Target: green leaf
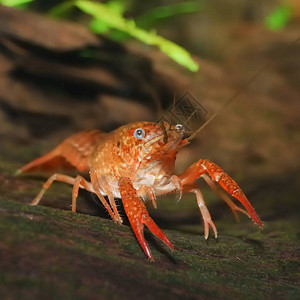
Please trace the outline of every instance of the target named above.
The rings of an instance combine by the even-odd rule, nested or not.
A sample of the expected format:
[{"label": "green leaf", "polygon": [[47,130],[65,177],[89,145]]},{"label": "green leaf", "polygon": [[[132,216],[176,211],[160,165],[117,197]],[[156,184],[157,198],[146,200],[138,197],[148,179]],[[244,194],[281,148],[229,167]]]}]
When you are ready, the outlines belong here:
[{"label": "green leaf", "polygon": [[98,33],[98,34],[102,34],[108,31],[110,27],[107,23],[102,21],[103,20],[97,19],[93,19],[90,23],[90,27],[92,31]]},{"label": "green leaf", "polygon": [[31,2],[34,0],[0,0],[0,4],[4,5],[5,6],[13,7],[20,6]]},{"label": "green leaf", "polygon": [[[190,70],[194,72],[198,71],[198,67],[197,63],[193,60],[188,52],[184,49],[178,45],[158,35],[152,31],[148,32],[136,26],[134,20],[130,19],[125,19],[120,13],[113,11],[103,4],[85,0],[79,0],[72,3],[82,11],[92,16],[96,19],[101,21],[106,24],[112,29],[116,29],[122,31],[143,42],[146,44],[155,46],[159,47],[161,51],[165,53],[174,60],[178,63],[186,67]],[[97,30],[97,26],[93,26],[93,30]],[[103,29],[104,28],[100,28],[101,34]]]},{"label": "green leaf", "polygon": [[285,27],[290,20],[292,15],[292,9],[288,6],[283,5],[281,6],[280,6],[269,15],[267,17],[265,21],[267,28],[271,30],[276,31],[281,29]]},{"label": "green leaf", "polygon": [[110,9],[115,12],[123,15],[124,11],[125,13],[126,5],[126,1],[122,0],[111,0],[107,2],[106,3],[105,5]]}]

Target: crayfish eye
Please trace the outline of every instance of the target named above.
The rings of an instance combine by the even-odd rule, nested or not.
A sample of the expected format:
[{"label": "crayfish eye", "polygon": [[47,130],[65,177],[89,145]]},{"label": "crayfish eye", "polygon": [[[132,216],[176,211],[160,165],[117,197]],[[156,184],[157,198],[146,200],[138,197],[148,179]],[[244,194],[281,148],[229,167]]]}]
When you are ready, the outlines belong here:
[{"label": "crayfish eye", "polygon": [[144,138],[145,137],[145,133],[144,129],[139,128],[135,130],[133,134],[135,138],[140,139]]},{"label": "crayfish eye", "polygon": [[176,127],[176,130],[182,130],[183,126],[182,124],[178,124],[174,127]]}]

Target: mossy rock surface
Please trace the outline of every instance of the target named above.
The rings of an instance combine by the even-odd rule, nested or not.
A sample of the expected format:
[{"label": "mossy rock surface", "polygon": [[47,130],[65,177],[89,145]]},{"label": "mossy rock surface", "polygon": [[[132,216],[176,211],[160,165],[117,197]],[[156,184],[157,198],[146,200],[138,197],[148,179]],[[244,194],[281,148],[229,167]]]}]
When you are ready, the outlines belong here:
[{"label": "mossy rock surface", "polygon": [[141,297],[145,299],[162,298],[177,299],[181,298],[196,299],[299,299],[299,255],[295,227],[296,223],[292,224],[285,222],[268,222],[265,231],[260,231],[244,220],[239,224],[222,222],[222,233],[219,239],[205,242],[202,235],[196,234],[191,230],[164,230],[176,247],[172,254],[158,241],[149,234],[145,234],[156,261],[152,264],[146,259],[129,226],[120,226],[107,219],[63,210],[40,206],[32,207],[26,204],[1,198],[0,203],[0,260],[1,299],[35,299],[39,298],[50,299],[136,299]]}]

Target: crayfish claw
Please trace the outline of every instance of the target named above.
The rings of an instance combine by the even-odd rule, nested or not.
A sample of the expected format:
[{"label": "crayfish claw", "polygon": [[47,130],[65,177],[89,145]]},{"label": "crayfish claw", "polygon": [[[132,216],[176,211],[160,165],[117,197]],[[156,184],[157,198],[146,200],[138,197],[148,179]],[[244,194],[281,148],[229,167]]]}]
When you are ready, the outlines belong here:
[{"label": "crayfish claw", "polygon": [[121,195],[123,202],[124,209],[133,230],[142,248],[150,261],[154,261],[149,246],[145,240],[144,235],[144,226],[146,225],[150,231],[168,246],[173,251],[173,246],[171,242],[155,223],[149,215],[143,202],[137,195],[137,192],[134,188],[129,178],[121,178],[119,181],[119,187]]}]

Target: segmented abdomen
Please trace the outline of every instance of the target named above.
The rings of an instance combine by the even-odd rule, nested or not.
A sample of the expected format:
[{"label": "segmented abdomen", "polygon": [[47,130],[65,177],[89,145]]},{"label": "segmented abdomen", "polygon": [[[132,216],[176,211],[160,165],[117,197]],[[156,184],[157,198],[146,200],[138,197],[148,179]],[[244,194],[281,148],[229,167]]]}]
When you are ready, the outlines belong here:
[{"label": "segmented abdomen", "polygon": [[99,143],[103,138],[106,134],[98,130],[91,130],[89,131],[83,131],[75,134],[67,138],[63,142],[50,152],[41,157],[36,159],[19,169],[17,173],[32,172],[38,170],[45,170],[66,169],[75,168],[82,172],[88,172],[90,167],[89,164],[90,157],[92,153]]}]

